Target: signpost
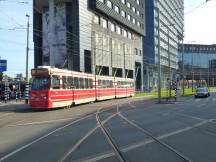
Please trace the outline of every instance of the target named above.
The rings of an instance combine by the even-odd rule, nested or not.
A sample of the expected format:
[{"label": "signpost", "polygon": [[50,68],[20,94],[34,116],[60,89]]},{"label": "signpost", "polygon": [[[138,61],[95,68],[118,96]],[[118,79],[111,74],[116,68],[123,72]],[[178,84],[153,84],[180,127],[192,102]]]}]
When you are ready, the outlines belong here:
[{"label": "signpost", "polygon": [[7,71],[7,60],[0,60],[0,71],[1,73],[5,71]]},{"label": "signpost", "polygon": [[6,103],[9,98],[9,92],[8,94],[9,85],[7,77],[3,77],[3,72],[6,71],[7,71],[7,60],[1,60],[1,57],[0,60],[0,69],[1,81],[4,81],[5,85],[4,83],[5,87],[4,92],[4,99]]}]

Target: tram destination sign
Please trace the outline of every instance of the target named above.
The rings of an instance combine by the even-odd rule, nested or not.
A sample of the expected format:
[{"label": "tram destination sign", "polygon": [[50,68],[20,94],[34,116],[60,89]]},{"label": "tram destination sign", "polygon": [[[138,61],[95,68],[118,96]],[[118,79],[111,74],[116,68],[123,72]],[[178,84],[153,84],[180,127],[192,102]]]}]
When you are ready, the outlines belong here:
[{"label": "tram destination sign", "polygon": [[8,71],[7,70],[7,60],[0,60],[0,72]]}]

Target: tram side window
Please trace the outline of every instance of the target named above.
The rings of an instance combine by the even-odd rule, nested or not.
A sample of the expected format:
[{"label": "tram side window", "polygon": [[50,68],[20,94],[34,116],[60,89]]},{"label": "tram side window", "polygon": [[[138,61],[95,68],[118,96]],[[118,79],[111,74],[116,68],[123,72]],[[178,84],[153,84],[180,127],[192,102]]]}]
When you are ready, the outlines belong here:
[{"label": "tram side window", "polygon": [[60,81],[59,76],[53,76],[52,79],[52,88],[55,89],[59,89],[60,87]]},{"label": "tram side window", "polygon": [[98,80],[98,87],[100,88],[102,85],[102,80]]},{"label": "tram side window", "polygon": [[78,79],[79,78],[75,77],[74,76],[73,85],[75,88],[76,89],[80,88],[79,87],[79,84]]},{"label": "tram side window", "polygon": [[83,78],[79,78],[79,88],[82,89],[84,88],[84,83],[83,80],[84,82]]},{"label": "tram side window", "polygon": [[113,81],[110,81],[110,88],[113,88]]},{"label": "tram side window", "polygon": [[93,87],[93,80],[91,79],[89,79],[89,88],[92,89]]},{"label": "tram side window", "polygon": [[68,77],[64,76],[62,78],[62,87],[63,89],[67,89],[68,83],[67,82],[67,78]]},{"label": "tram side window", "polygon": [[119,80],[117,83],[117,87],[120,88],[121,88],[121,82]]},{"label": "tram side window", "polygon": [[69,77],[71,76],[67,77],[67,87],[68,89],[72,89],[73,87],[73,77]]},{"label": "tram side window", "polygon": [[102,83],[102,87],[105,88],[107,87],[106,82],[106,80],[103,80]]},{"label": "tram side window", "polygon": [[90,88],[89,84],[89,80],[87,78],[83,79],[85,80],[85,89],[89,89]]}]

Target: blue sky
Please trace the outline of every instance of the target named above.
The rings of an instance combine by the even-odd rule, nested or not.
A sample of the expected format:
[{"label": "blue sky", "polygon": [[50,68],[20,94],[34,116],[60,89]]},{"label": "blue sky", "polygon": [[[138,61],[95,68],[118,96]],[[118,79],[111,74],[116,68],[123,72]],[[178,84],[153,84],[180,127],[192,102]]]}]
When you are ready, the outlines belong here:
[{"label": "blue sky", "polygon": [[[21,73],[25,74],[26,47],[26,27],[27,19],[25,15],[28,14],[30,15],[30,22],[31,26],[30,31],[30,41],[29,64],[29,69],[33,67],[33,42],[32,35],[33,37],[32,22],[32,0],[0,0],[0,53],[1,59],[8,59],[8,69],[7,74],[11,76],[15,76],[15,74]],[[185,40],[186,44],[188,42],[196,41],[196,43],[211,44],[216,44],[216,23],[215,19],[216,13],[216,0],[211,0],[201,6],[199,5],[205,2],[205,0],[185,0]],[[192,10],[198,6],[200,6],[196,10]],[[17,30],[9,30],[14,28]],[[17,28],[22,28],[18,30]]]},{"label": "blue sky", "polygon": [[[33,66],[33,42],[32,35],[33,37],[32,26],[32,1],[30,0],[27,1],[23,0],[18,1],[16,0],[12,0],[2,1],[0,0],[0,53],[1,59],[7,59],[8,63],[7,70],[8,68],[7,74],[11,76],[15,76],[15,74],[21,73],[25,74],[25,70],[26,50],[26,40],[27,34],[26,30],[27,24],[27,17],[24,15],[28,14],[31,16],[30,19],[31,28],[30,31],[30,37],[29,41],[30,45],[29,58],[29,65],[31,69]],[[19,28],[21,29],[11,30],[13,28]],[[28,2],[26,3],[21,3],[23,2]]]}]

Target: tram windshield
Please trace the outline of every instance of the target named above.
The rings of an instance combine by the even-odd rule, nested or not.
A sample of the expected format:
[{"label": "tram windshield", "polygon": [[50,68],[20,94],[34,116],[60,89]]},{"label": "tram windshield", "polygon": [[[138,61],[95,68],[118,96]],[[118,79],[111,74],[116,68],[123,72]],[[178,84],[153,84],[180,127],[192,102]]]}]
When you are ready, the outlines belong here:
[{"label": "tram windshield", "polygon": [[50,78],[48,77],[35,77],[33,80],[31,88],[33,90],[46,90],[50,88]]}]

